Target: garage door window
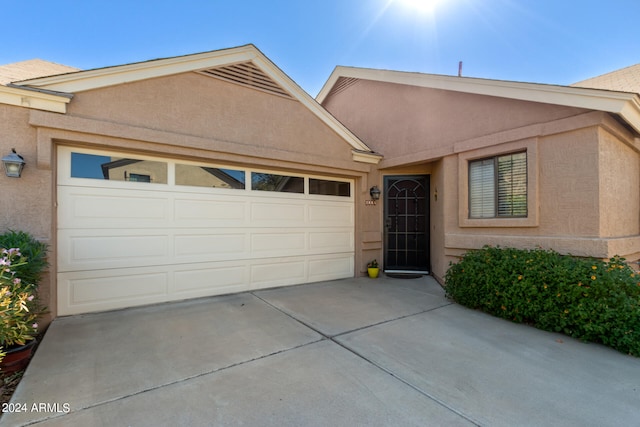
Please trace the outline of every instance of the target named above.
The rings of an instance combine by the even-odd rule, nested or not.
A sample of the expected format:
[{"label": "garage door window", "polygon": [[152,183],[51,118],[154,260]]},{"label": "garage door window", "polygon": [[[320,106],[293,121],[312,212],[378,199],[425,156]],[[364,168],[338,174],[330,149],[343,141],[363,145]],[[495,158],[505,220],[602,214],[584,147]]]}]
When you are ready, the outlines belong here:
[{"label": "garage door window", "polygon": [[215,188],[245,189],[245,171],[241,170],[228,169],[194,165],[176,164],[175,174],[176,184],[179,185]]},{"label": "garage door window", "polygon": [[105,180],[156,183],[167,184],[167,163],[163,162],[129,158],[81,153],[71,152],[71,177]]},{"label": "garage door window", "polygon": [[274,174],[253,172],[252,175],[252,190],[265,191],[296,193],[304,194],[304,178],[302,177],[287,176]]},{"label": "garage door window", "polygon": [[345,197],[350,197],[350,186],[349,182],[326,180],[310,178],[309,181],[309,194],[324,195],[336,196]]},{"label": "garage door window", "polygon": [[[324,176],[308,176],[280,171],[253,170],[249,167],[166,159],[142,155],[112,152],[104,152],[78,148],[60,148],[60,161],[65,165],[58,178],[59,182],[70,185],[103,186],[115,188],[123,188],[134,182],[131,186],[140,188],[149,183],[158,183],[173,186],[183,187],[183,191],[191,192],[195,191],[217,193],[219,189],[237,196],[248,191],[280,193],[287,193],[291,195],[305,195],[321,199],[351,199],[353,182]],[[165,191],[161,186],[153,186],[154,190]]]}]

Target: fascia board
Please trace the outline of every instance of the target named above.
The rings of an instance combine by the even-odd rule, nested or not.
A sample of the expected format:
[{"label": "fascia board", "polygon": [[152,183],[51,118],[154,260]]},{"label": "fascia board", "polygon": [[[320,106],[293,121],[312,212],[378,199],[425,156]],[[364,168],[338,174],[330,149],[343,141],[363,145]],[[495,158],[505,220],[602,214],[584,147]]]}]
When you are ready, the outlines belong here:
[{"label": "fascia board", "polygon": [[327,81],[325,83],[316,97],[316,101],[321,104],[322,104],[340,77],[344,75],[342,70],[345,70],[345,67],[338,66],[334,70]]},{"label": "fascia board", "polygon": [[20,85],[47,89],[57,91],[75,93],[130,82],[210,68],[253,60],[256,56],[255,50],[248,47],[242,47],[226,50],[179,57],[155,60],[139,63],[78,72],[56,76],[27,80],[19,82]]},{"label": "fascia board", "polygon": [[640,98],[636,95],[633,99],[626,103],[620,112],[620,116],[632,127],[640,134]]},{"label": "fascia board", "polygon": [[59,95],[46,93],[36,90],[25,89],[0,85],[0,103],[34,109],[59,113],[66,113],[66,105],[70,102],[72,95],[63,94]]}]

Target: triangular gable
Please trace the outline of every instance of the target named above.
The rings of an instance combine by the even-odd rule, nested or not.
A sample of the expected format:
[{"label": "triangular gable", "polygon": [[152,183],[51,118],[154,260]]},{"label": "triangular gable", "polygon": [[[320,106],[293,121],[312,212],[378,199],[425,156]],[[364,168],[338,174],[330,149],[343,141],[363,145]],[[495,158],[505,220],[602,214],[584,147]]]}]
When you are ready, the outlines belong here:
[{"label": "triangular gable", "polygon": [[316,98],[321,105],[331,94],[344,89],[360,79],[414,86],[513,99],[603,111],[618,115],[640,134],[640,97],[634,93],[553,85],[506,81],[416,73],[338,66],[333,72]]},{"label": "triangular gable", "polygon": [[144,62],[84,71],[68,74],[20,81],[17,85],[59,92],[74,93],[153,78],[188,72],[196,72],[296,100],[304,105],[323,122],[332,129],[353,148],[353,159],[360,162],[379,163],[381,156],[373,152],[370,148],[329,113],[253,45],[249,44],[240,47],[177,57],[153,60]]}]

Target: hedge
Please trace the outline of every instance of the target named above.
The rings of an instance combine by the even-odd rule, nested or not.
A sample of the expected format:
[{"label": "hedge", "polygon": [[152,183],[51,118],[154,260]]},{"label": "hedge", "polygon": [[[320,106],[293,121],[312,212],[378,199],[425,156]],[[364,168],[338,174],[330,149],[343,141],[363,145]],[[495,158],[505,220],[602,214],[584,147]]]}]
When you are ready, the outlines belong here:
[{"label": "hedge", "polygon": [[607,261],[574,257],[543,249],[527,250],[493,247],[466,252],[459,262],[451,265],[445,277],[447,296],[462,305],[516,322],[529,324],[544,330],[563,333],[580,340],[601,343],[628,354],[640,357],[640,275],[627,265],[624,259],[616,256]]}]

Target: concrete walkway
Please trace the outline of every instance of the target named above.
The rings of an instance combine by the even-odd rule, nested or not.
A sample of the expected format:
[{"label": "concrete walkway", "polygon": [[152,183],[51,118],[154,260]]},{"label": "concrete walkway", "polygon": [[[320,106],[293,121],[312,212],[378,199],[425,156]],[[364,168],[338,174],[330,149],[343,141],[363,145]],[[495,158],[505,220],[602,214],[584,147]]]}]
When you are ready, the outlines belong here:
[{"label": "concrete walkway", "polygon": [[468,425],[505,426],[640,426],[640,360],[599,345],[580,343],[570,338],[502,320],[452,304],[432,277],[417,279],[361,278],[282,288],[54,320],[15,394],[0,421],[1,426],[235,426],[445,426]]}]

